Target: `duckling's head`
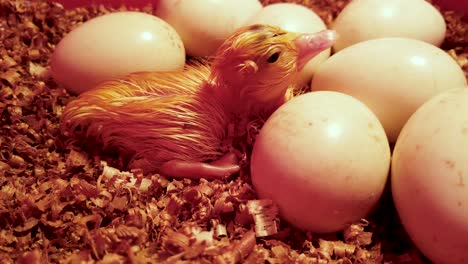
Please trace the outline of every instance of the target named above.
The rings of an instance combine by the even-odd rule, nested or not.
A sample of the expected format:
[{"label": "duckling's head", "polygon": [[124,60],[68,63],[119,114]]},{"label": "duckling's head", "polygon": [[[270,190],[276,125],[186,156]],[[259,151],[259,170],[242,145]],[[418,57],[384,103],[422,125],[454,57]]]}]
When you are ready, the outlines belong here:
[{"label": "duckling's head", "polygon": [[238,96],[244,103],[259,104],[277,104],[284,96],[287,89],[294,81],[297,74],[309,60],[322,51],[331,47],[336,39],[335,31],[327,30],[312,34],[301,34],[289,32],[274,26],[256,24],[243,28],[228,38],[219,48],[214,58],[212,65],[211,79],[227,84],[234,91],[230,91],[232,96]]}]

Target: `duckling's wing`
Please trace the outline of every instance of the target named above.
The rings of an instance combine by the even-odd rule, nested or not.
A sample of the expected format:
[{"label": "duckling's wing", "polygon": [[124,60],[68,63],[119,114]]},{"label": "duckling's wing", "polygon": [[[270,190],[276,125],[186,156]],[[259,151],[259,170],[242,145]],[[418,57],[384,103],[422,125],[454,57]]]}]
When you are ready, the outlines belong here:
[{"label": "duckling's wing", "polygon": [[68,111],[73,108],[81,107],[94,105],[98,105],[102,108],[116,107],[126,105],[132,105],[138,102],[148,100],[159,101],[162,105],[164,101],[180,101],[177,97],[182,98],[182,95],[196,96],[209,74],[209,68],[203,64],[188,65],[183,71],[175,72],[137,72],[121,78],[101,83],[96,87],[83,93],[75,100],[70,103],[67,107]]},{"label": "duckling's wing", "polygon": [[[186,65],[183,71],[169,72],[139,72],[131,74],[123,78],[118,79],[114,84],[119,86],[119,82],[128,85],[131,91],[122,92],[122,94],[126,96],[135,95],[158,95],[177,94],[191,92],[197,92],[203,83],[207,81],[210,74],[210,70],[206,62],[201,62],[195,61]],[[113,85],[110,82],[106,86]],[[108,87],[107,87],[107,89],[113,89]]]}]

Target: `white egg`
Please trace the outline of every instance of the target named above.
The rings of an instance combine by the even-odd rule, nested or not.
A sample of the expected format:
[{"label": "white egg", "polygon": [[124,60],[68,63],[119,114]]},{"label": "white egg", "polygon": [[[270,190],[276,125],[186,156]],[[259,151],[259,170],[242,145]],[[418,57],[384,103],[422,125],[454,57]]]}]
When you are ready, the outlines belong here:
[{"label": "white egg", "polygon": [[[287,31],[301,33],[315,33],[326,29],[326,26],[322,19],[314,12],[310,9],[304,6],[292,3],[277,3],[275,4],[267,5],[258,13],[253,17],[247,21],[246,25],[261,24],[267,24],[277,26]],[[324,62],[330,55],[332,49],[327,49],[316,56],[306,64],[304,68],[300,73],[298,80],[298,84],[304,84],[311,80],[313,74],[323,61]]]},{"label": "white egg", "polygon": [[386,181],[390,164],[390,148],[384,131],[376,116],[363,104],[350,96],[341,93],[324,91],[307,93],[294,98],[279,108],[265,123],[255,141],[251,161],[251,175],[253,184],[260,198],[273,200],[279,207],[282,218],[299,228],[319,233],[335,232],[344,229],[346,225],[365,217],[373,208],[381,197]]},{"label": "white egg", "polygon": [[403,129],[395,147],[392,160],[392,172],[391,181],[393,198],[398,212],[404,227],[415,244],[434,263],[468,263],[468,109],[468,89],[455,89],[441,94],[431,99],[419,108],[409,120]]},{"label": "white egg", "polygon": [[133,72],[142,71],[170,71],[181,70],[185,64],[185,51],[182,41],[174,29],[158,17],[138,12],[117,12],[97,17],[86,22],[68,33],[57,45],[51,57],[51,72],[55,81],[66,88],[71,93],[78,94],[90,89],[102,81],[123,76]]},{"label": "white egg", "polygon": [[243,25],[249,19],[262,9],[262,4],[257,0],[180,0],[176,1],[172,0],[160,0],[156,12],[157,15],[173,26],[182,38],[188,54],[194,56],[206,56],[213,55],[217,48],[221,45],[223,41]]},{"label": "white egg", "polygon": [[432,5],[424,0],[395,0],[387,1],[365,0],[353,0],[343,9],[334,22],[332,28],[338,32],[340,37],[334,46],[334,50],[338,51],[353,44],[367,40],[385,37],[400,37],[417,39],[438,46],[442,43],[445,37],[446,25],[443,17],[439,11]]},{"label": "white egg", "polygon": [[442,50],[430,44],[418,40],[402,38],[383,38],[358,43],[335,54],[322,64],[312,80],[312,90],[331,90],[345,93],[353,96],[363,102],[376,113],[384,127],[391,143],[396,140],[401,129],[412,113],[421,105],[431,97],[451,87],[466,85],[466,79],[463,71],[454,59]]}]

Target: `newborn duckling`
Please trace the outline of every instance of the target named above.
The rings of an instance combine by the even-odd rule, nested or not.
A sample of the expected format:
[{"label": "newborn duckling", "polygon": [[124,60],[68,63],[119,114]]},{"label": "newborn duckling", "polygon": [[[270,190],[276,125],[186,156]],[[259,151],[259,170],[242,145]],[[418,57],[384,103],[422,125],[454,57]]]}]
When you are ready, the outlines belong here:
[{"label": "newborn duckling", "polygon": [[236,121],[255,116],[267,117],[278,107],[286,101],[288,92],[298,73],[309,60],[322,51],[332,46],[336,37],[334,31],[327,30],[312,34],[300,34],[288,32],[276,27],[264,25],[254,25],[239,30],[225,41],[219,48],[210,66],[202,63],[188,64],[184,70],[179,72],[145,72],[135,73],[120,79],[104,82],[92,89],[81,94],[78,98],[67,105],[62,116],[61,129],[66,136],[79,138],[82,133],[86,138],[107,147],[115,148],[121,153],[130,156],[128,168],[138,168],[146,172],[155,172],[169,177],[182,178],[221,178],[237,172],[240,168],[234,155],[223,153],[221,145],[228,135],[228,126]]}]

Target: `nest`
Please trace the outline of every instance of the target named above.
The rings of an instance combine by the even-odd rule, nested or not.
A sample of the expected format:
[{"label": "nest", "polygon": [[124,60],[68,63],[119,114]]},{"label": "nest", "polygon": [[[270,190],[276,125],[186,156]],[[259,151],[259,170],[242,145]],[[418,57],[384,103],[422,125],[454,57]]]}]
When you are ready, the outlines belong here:
[{"label": "nest", "polygon": [[[113,161],[83,150],[69,148],[58,130],[60,117],[64,106],[73,98],[53,82],[48,73],[50,53],[63,36],[78,25],[98,15],[127,8],[109,9],[101,6],[64,10],[59,4],[43,1],[0,0],[0,109],[1,113],[0,144],[0,257],[4,263],[255,263],[422,263],[426,261],[412,245],[399,222],[388,189],[384,195],[378,209],[367,219],[353,224],[338,234],[320,235],[300,231],[279,220],[277,207],[269,201],[258,199],[249,179],[248,170],[227,181],[175,180],[158,175],[143,175],[140,171],[122,172],[109,165]],[[459,62],[468,77],[468,19],[453,12],[443,12],[449,29],[443,48]],[[313,8],[328,24],[332,21],[348,0],[290,0]],[[148,7],[140,11],[154,14],[153,8]],[[253,142],[247,138],[244,146],[249,147]],[[264,4],[279,2],[264,0]]]}]

